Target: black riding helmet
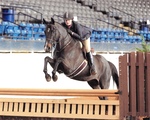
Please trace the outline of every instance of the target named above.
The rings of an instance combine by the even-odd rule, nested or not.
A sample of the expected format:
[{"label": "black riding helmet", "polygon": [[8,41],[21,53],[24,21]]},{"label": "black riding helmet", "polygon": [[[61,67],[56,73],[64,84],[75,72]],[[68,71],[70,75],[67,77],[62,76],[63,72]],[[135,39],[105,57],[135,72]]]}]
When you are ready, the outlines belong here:
[{"label": "black riding helmet", "polygon": [[73,13],[69,12],[65,12],[63,18],[66,20],[73,20]]}]

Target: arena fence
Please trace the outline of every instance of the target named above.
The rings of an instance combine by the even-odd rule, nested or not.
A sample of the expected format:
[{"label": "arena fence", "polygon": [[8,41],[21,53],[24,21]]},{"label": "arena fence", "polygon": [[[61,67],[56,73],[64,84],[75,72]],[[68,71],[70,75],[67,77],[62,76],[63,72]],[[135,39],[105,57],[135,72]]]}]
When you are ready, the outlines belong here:
[{"label": "arena fence", "polygon": [[119,67],[120,91],[120,97],[119,95],[120,101],[120,116],[122,120],[124,116],[130,116],[130,119],[135,120],[137,120],[137,117],[142,116],[150,117],[150,72],[150,53],[136,52],[133,52],[129,53],[119,57]]},{"label": "arena fence", "polygon": [[[61,89],[15,89],[17,88],[10,89],[4,88],[0,88],[0,116],[23,116],[38,117],[42,117],[69,118],[73,118],[92,119],[119,120],[119,100],[115,100],[120,96],[117,94],[117,90],[84,90],[86,89],[81,90],[65,89],[67,90]],[[110,99],[106,100],[100,100],[99,101],[98,96],[106,96]]]}]

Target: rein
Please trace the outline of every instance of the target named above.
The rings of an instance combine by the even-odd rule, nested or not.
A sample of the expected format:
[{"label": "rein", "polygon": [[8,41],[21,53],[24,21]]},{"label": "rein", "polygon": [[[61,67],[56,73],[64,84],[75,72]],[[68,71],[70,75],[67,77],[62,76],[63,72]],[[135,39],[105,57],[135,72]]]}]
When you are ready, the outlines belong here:
[{"label": "rein", "polygon": [[[66,48],[71,42],[72,41],[68,41],[67,44],[66,44],[58,51],[60,52]],[[64,41],[68,36],[68,32],[66,36],[65,35]],[[60,32],[59,31],[59,33],[60,33]]]}]

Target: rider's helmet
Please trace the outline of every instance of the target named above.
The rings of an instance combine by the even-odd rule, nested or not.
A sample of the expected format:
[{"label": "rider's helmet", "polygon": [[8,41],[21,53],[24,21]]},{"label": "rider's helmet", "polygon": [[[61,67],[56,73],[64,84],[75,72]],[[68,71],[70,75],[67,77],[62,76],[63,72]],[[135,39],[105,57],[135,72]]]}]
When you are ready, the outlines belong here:
[{"label": "rider's helmet", "polygon": [[63,16],[64,19],[67,20],[73,20],[73,13],[69,12],[65,12]]}]

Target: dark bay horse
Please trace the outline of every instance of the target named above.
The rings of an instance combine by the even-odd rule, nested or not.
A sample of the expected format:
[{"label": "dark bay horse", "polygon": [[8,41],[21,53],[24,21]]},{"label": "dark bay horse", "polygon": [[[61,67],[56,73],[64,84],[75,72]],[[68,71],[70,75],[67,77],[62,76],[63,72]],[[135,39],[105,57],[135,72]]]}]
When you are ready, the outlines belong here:
[{"label": "dark bay horse", "polygon": [[[109,88],[111,76],[112,76],[113,80],[116,84],[118,89],[119,85],[118,73],[114,64],[106,60],[103,56],[99,55],[95,55],[93,56],[95,67],[97,71],[97,75],[90,75],[90,69],[86,59],[82,48],[81,47],[79,40],[72,38],[65,28],[60,24],[54,21],[53,17],[50,22],[43,20],[46,25],[46,29],[45,32],[46,38],[45,45],[44,47],[46,52],[50,52],[51,48],[54,47],[53,58],[49,57],[50,56],[45,57],[44,62],[44,68],[43,72],[45,73],[45,77],[47,81],[51,81],[51,77],[48,73],[47,68],[47,64],[49,63],[53,69],[52,74],[52,78],[55,82],[58,79],[56,73],[56,72],[61,73],[63,73],[70,78],[75,80],[82,81],[87,81],[88,84],[94,89],[107,89]],[[102,97],[101,97],[100,99],[106,99]]]}]

